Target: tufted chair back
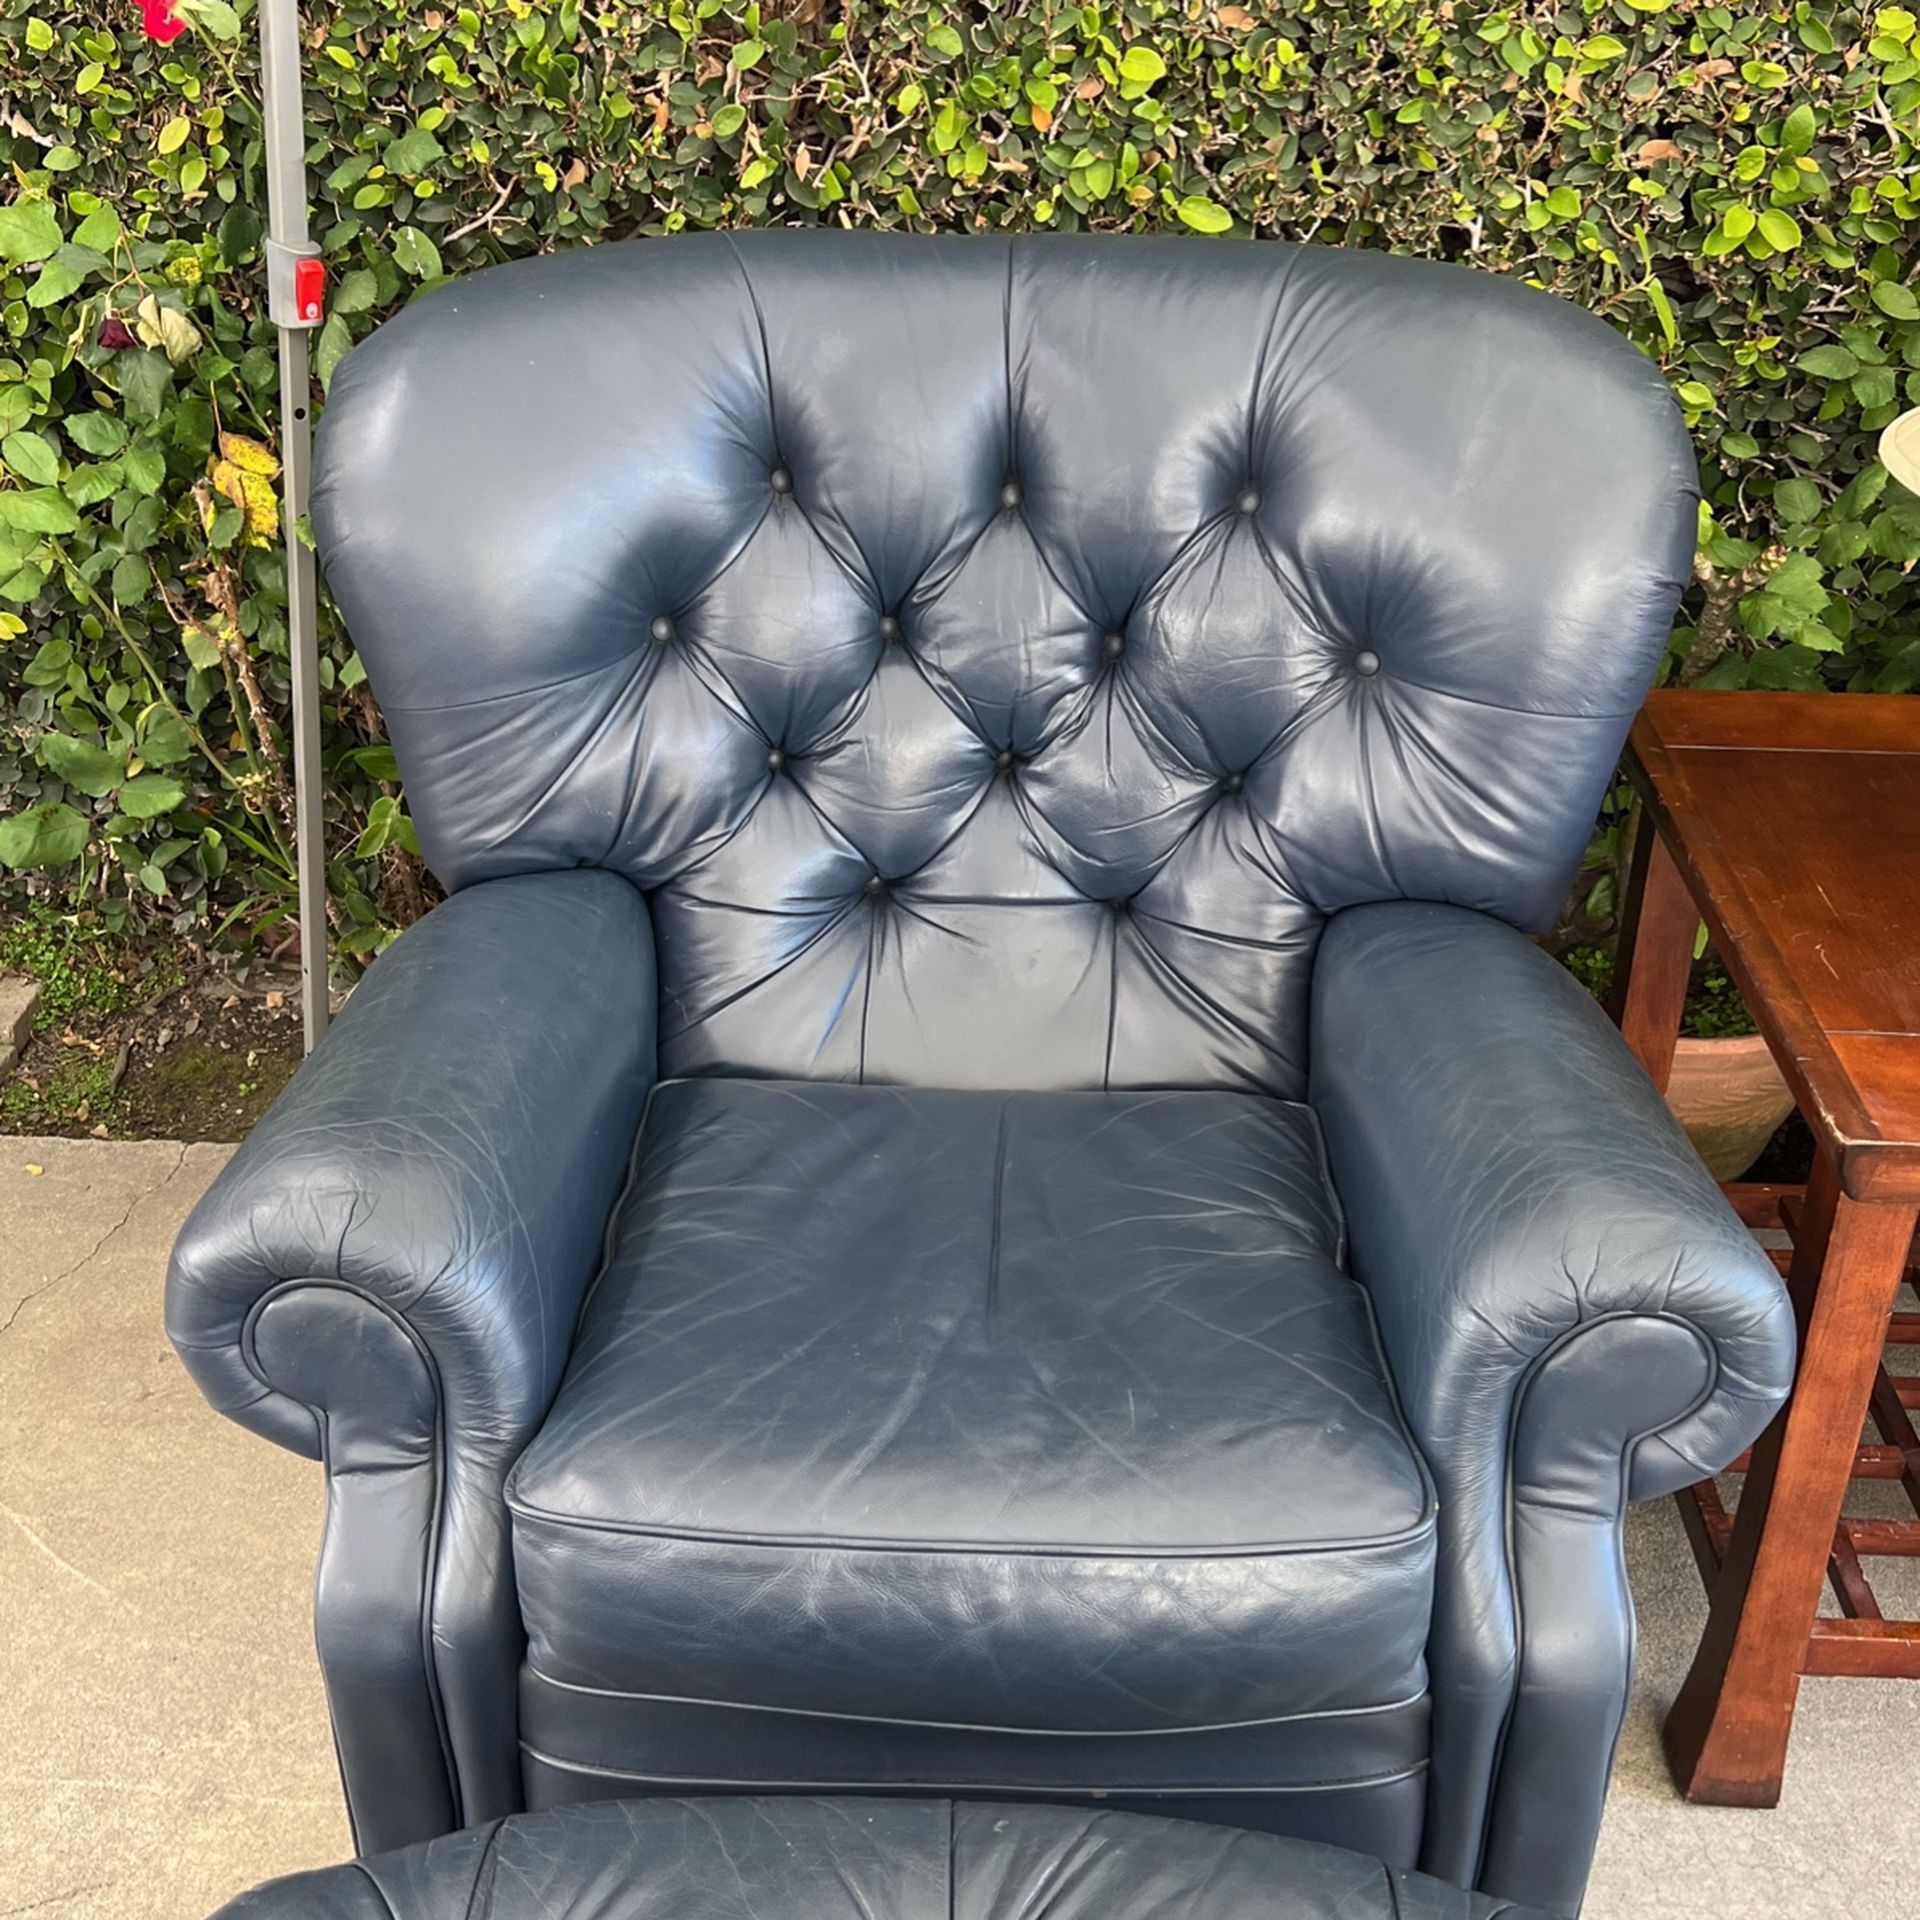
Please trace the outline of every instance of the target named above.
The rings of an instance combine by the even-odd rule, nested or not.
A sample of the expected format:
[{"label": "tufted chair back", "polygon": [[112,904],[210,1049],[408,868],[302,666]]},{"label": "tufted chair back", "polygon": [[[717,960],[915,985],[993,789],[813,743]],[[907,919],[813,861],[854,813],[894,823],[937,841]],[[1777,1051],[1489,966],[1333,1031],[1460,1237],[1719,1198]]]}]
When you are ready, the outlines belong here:
[{"label": "tufted chair back", "polygon": [[1692,550],[1694,463],[1659,373],[1607,327],[1572,307],[1494,277],[1382,255],[1273,244],[1094,238],[949,239],[775,230],[610,246],[493,270],[425,297],[352,355],[336,377],[321,442],[314,511],[325,568],[384,708],[427,860],[449,888],[526,870],[603,865],[646,891],[658,944],[662,1070],[1008,1088],[1218,1086],[1300,1096],[1308,976],[1329,913],[1392,896],[1458,902],[1531,927],[1555,911],[1665,636]]}]

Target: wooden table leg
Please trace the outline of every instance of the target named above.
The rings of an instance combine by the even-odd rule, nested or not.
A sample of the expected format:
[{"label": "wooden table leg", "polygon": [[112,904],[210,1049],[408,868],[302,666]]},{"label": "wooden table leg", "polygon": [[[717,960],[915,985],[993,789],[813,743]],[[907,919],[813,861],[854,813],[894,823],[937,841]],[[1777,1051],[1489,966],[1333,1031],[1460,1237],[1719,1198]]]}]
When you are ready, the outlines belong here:
[{"label": "wooden table leg", "polygon": [[1648,812],[1642,809],[1627,880],[1610,1011],[1624,1038],[1658,1088],[1664,1092],[1668,1084],[1687,993],[1700,914],[1671,853]]},{"label": "wooden table leg", "polygon": [[1789,1282],[1801,1333],[1801,1368],[1792,1399],[1754,1449],[1700,1649],[1665,1724],[1665,1748],[1675,1780],[1689,1800],[1720,1805],[1767,1807],[1777,1805],[1798,1685],[1893,1301],[1916,1226],[1914,1206],[1866,1204],[1846,1197],[1826,1157],[1815,1162],[1800,1220]]}]

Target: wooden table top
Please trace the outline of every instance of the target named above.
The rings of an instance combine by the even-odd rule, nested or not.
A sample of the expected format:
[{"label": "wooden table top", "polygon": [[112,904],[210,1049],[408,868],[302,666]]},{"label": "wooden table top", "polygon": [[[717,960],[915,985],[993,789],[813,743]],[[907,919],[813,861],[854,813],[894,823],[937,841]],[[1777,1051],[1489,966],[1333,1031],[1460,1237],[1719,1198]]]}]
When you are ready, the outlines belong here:
[{"label": "wooden table top", "polygon": [[1835,1157],[1847,1191],[1862,1199],[1920,1198],[1920,696],[1656,690],[1632,727],[1629,763],[1632,778],[1690,886],[1719,951],[1783,1070],[1809,1124]]}]

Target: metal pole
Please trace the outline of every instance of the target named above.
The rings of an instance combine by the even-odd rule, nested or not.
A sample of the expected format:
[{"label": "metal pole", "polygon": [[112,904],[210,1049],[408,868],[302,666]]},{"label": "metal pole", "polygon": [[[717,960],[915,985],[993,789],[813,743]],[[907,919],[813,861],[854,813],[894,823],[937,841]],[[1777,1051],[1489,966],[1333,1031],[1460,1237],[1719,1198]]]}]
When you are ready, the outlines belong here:
[{"label": "metal pole", "polygon": [[286,553],[288,630],[292,688],[299,924],[301,939],[301,999],[306,1047],[310,1052],[325,1031],[329,1017],[327,928],[315,558],[298,531],[308,509],[311,455],[309,331],[322,323],[324,274],[308,230],[298,0],[259,0],[268,217],[266,248],[269,315],[279,330],[282,526]]}]

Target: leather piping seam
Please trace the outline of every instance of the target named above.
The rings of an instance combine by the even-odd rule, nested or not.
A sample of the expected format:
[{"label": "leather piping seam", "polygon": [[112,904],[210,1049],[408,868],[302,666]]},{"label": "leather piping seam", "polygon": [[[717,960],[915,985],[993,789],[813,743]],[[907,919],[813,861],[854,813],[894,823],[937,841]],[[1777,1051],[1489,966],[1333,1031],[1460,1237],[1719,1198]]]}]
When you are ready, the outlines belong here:
[{"label": "leather piping seam", "polygon": [[352,1869],[358,1872],[380,1902],[382,1911],[389,1916],[389,1920],[399,1920],[384,1890],[368,1870],[362,1860],[356,1859],[348,1863]]},{"label": "leather piping seam", "polygon": [[[1621,1499],[1611,1527],[1625,1597],[1630,1679],[1638,1627],[1625,1577],[1623,1548],[1625,1513],[1632,1502],[1629,1495],[1632,1456],[1646,1439],[1690,1421],[1715,1395],[1720,1379],[1718,1348],[1694,1321],[1674,1312],[1619,1309],[1584,1320],[1562,1333],[1530,1362],[1515,1391],[1508,1413],[1503,1465],[1502,1558],[1511,1605],[1515,1652],[1508,1700],[1495,1743],[1475,1862],[1476,1884],[1481,1875],[1492,1830],[1510,1731],[1518,1706],[1525,1665],[1526,1631],[1513,1542],[1516,1499],[1515,1455],[1517,1436],[1528,1398],[1545,1366],[1570,1344],[1599,1327],[1621,1321],[1665,1321],[1693,1336],[1706,1361],[1706,1380],[1701,1393],[1682,1413],[1626,1436],[1619,1453]],[[1629,1688],[1622,1687],[1621,1709],[1607,1755],[1607,1773],[1611,1773],[1624,1725]]]},{"label": "leather piping seam", "polygon": [[[563,1772],[656,1785],[701,1788],[745,1788],[778,1793],[897,1793],[911,1796],[976,1794],[1017,1795],[1038,1789],[1027,1783],[989,1783],[921,1781],[895,1782],[783,1780],[722,1776],[686,1776],[602,1767],[589,1763],[565,1760],[539,1750],[523,1739],[519,1743],[521,1752],[533,1762]],[[1347,1792],[1393,1785],[1426,1774],[1430,1763],[1426,1760],[1386,1773],[1290,1785],[1226,1786],[1149,1785],[1145,1784],[1045,1786],[1050,1797],[1059,1794],[1105,1798],[1148,1795],[1184,1798],[1298,1795]]]},{"label": "leather piping seam", "polygon": [[[493,1911],[499,1844],[504,1825],[504,1820],[496,1820],[492,1825],[469,1894],[463,1920],[485,1920]],[[482,1905],[483,1888],[486,1899]]]},{"label": "leather piping seam", "polygon": [[[423,1674],[455,1817],[462,1816],[465,1801],[446,1716],[433,1636],[433,1606],[444,1521],[448,1440],[445,1424],[446,1401],[439,1372],[430,1348],[406,1318],[370,1291],[343,1280],[306,1276],[281,1279],[264,1291],[249,1308],[240,1329],[239,1350],[245,1366],[270,1394],[281,1394],[265,1374],[256,1351],[255,1332],[260,1315],[278,1298],[306,1289],[340,1293],[369,1304],[397,1327],[421,1359],[434,1398],[433,1495],[418,1621],[419,1649]],[[319,1422],[322,1463],[331,1483],[330,1420],[326,1408],[310,1408]]]},{"label": "leather piping seam", "polygon": [[684,1706],[734,1713],[755,1713],[785,1718],[1048,1740],[1134,1739],[1241,1732],[1308,1723],[1400,1714],[1421,1705],[1432,1697],[1426,1688],[1399,1699],[1346,1708],[1323,1708],[1246,1720],[1160,1728],[1083,1729],[1013,1727],[874,1714],[860,1714],[589,1686],[560,1680],[542,1672],[529,1660],[524,1671],[543,1686],[583,1696],[653,1705]]},{"label": "leather piping seam", "polygon": [[[1433,1537],[1438,1504],[1428,1487],[1420,1520],[1398,1531],[1353,1540],[1319,1539],[1310,1541],[1232,1545],[1178,1545],[1117,1549],[1109,1544],[1061,1542],[1028,1543],[960,1540],[902,1540],[818,1534],[766,1534],[693,1529],[605,1518],[561,1515],[533,1504],[509,1491],[506,1503],[515,1520],[570,1532],[795,1551],[826,1549],[855,1554],[939,1555],[1084,1560],[1121,1564],[1137,1562],[1285,1559],[1317,1555],[1350,1555],[1400,1549]],[[1427,1479],[1418,1451],[1410,1448],[1412,1462]]]},{"label": "leather piping seam", "polygon": [[[1406,1416],[1401,1392],[1386,1353],[1373,1294],[1350,1263],[1350,1236],[1346,1210],[1335,1181],[1324,1128],[1318,1109],[1309,1101],[1295,1102],[1308,1118],[1322,1189],[1334,1219],[1336,1230],[1335,1264],[1360,1297],[1377,1372],[1384,1385],[1392,1419],[1420,1478],[1428,1518],[1437,1539],[1438,1489],[1422,1448],[1417,1444]],[[1439,1569],[1437,1563],[1429,1589],[1429,1635]]]}]

